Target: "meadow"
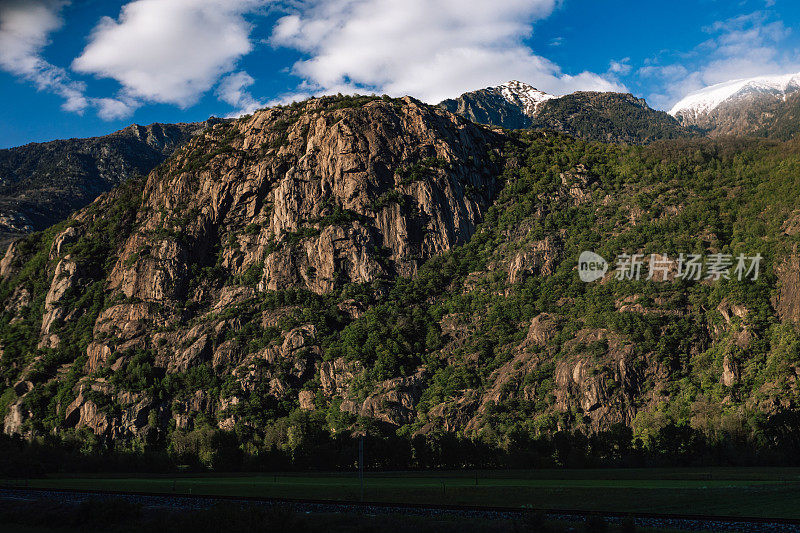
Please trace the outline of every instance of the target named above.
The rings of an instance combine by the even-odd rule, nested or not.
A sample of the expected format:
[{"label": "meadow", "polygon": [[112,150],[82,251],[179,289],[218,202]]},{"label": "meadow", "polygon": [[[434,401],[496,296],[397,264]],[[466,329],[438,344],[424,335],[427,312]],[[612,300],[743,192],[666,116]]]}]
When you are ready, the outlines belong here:
[{"label": "meadow", "polygon": [[[364,500],[371,502],[493,506],[521,508],[621,512],[640,512],[800,519],[800,468],[654,468],[648,469],[580,470],[401,472],[365,473]],[[61,475],[25,481],[25,486],[37,488],[99,490],[181,494],[345,501],[359,501],[360,485],[357,473],[195,474],[170,475]]]}]

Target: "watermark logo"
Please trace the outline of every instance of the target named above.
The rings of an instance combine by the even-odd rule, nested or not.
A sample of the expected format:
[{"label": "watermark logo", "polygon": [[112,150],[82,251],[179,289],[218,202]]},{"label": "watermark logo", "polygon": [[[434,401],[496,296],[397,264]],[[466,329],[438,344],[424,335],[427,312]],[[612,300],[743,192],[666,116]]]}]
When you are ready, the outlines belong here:
[{"label": "watermark logo", "polygon": [[599,255],[590,251],[585,251],[580,254],[578,262],[578,268],[579,276],[581,280],[588,283],[602,278],[607,271],[609,266],[607,261]]},{"label": "watermark logo", "polygon": [[[622,253],[617,256],[614,277],[619,280],[632,280],[669,281],[678,279],[695,281],[706,280],[734,279],[741,280],[749,278],[754,281],[758,279],[762,258],[761,254],[749,255],[741,254],[734,256],[730,254],[714,253],[704,256],[700,254],[679,254],[675,259],[670,259],[667,254],[650,254],[649,257],[642,254],[632,254]],[[602,278],[610,266],[600,255],[590,251],[583,251],[579,257],[578,264],[579,278],[588,283]]]}]

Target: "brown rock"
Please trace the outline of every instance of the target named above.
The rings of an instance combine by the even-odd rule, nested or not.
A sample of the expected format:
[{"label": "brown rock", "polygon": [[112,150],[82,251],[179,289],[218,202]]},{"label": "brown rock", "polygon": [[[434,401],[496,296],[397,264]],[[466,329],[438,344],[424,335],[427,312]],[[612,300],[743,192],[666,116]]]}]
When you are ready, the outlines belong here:
[{"label": "brown rock", "polygon": [[49,347],[52,348],[57,346],[59,342],[58,336],[51,335],[51,329],[55,322],[65,317],[68,310],[59,306],[62,297],[71,289],[77,285],[78,277],[78,265],[72,260],[70,256],[66,256],[57,264],[51,285],[44,302],[44,315],[42,320],[41,333],[43,337],[39,347],[45,348]]},{"label": "brown rock", "polygon": [[94,337],[116,337],[123,340],[132,339],[146,332],[148,325],[152,318],[150,307],[147,303],[129,303],[112,306],[100,314],[95,322],[94,331]]},{"label": "brown rock", "polygon": [[722,383],[727,387],[730,387],[739,381],[739,366],[729,355],[725,355],[723,362],[723,371],[721,379]]},{"label": "brown rock", "polygon": [[517,253],[513,260],[508,264],[508,283],[513,284],[523,281],[528,275],[551,275],[554,271],[556,265],[560,257],[561,252],[561,248],[551,236],[546,239],[529,244],[522,250]]},{"label": "brown rock", "polygon": [[536,316],[532,321],[527,334],[526,341],[531,344],[539,346],[544,346],[554,337],[557,332],[557,325],[553,317],[545,312]]},{"label": "brown rock", "polygon": [[168,358],[167,367],[167,372],[171,373],[184,372],[190,368],[207,360],[211,357],[212,342],[210,338],[206,333],[195,340],[190,346],[175,357]]},{"label": "brown rock", "polygon": [[[420,262],[468,240],[496,192],[496,165],[489,160],[488,148],[502,145],[504,137],[408,98],[402,106],[377,100],[355,109],[327,109],[324,99],[305,102],[303,113],[276,107],[258,112],[249,119],[231,125],[233,135],[225,154],[210,160],[205,169],[185,171],[189,161],[179,156],[165,172],[151,174],[145,187],[143,214],[135,233],[129,238],[110,278],[110,287],[150,302],[184,298],[187,285],[185,264],[208,253],[218,238],[222,266],[234,275],[256,274],[259,291],[300,287],[324,294],[343,282],[368,282],[387,274],[412,275]],[[165,234],[165,219],[178,207],[193,218],[183,221],[182,240]],[[194,142],[212,146],[230,131],[219,127]],[[288,124],[287,130],[277,133],[275,124]],[[416,164],[419,178],[408,178]],[[436,161],[435,165],[420,166],[422,161]],[[463,195],[465,187],[475,192]]]},{"label": "brown rock", "polygon": [[742,305],[736,304],[732,304],[726,297],[717,307],[717,309],[721,314],[726,323],[731,324],[733,317],[737,317],[743,320],[747,315],[748,311],[747,308]]},{"label": "brown rock", "polygon": [[71,226],[67,228],[54,239],[50,252],[50,260],[60,257],[64,251],[65,246],[74,242],[79,238],[79,234],[76,228]]},{"label": "brown rock", "polygon": [[5,308],[6,312],[14,315],[12,322],[17,321],[21,319],[21,311],[29,306],[31,302],[31,295],[29,290],[22,286],[18,286],[15,290],[9,302]]},{"label": "brown rock", "polygon": [[88,359],[86,363],[85,370],[86,373],[92,373],[104,366],[111,355],[111,349],[105,344],[97,342],[91,342],[87,348],[87,355]]},{"label": "brown rock", "polygon": [[427,370],[421,366],[414,375],[387,380],[379,384],[376,391],[368,396],[363,402],[359,404],[351,400],[342,402],[340,410],[375,419],[392,425],[398,426],[412,422],[416,417],[415,407],[422,393],[424,382],[427,376]]},{"label": "brown rock", "polygon": [[4,418],[4,434],[11,435],[20,434],[22,431],[22,426],[24,422],[33,416],[32,412],[23,406],[22,400],[21,398],[11,404],[7,413]]},{"label": "brown rock", "polygon": [[7,248],[2,260],[0,260],[0,280],[4,280],[11,276],[13,272],[13,265],[15,261],[17,253],[17,246],[15,242],[12,242]]},{"label": "brown rock", "polygon": [[313,392],[309,390],[303,390],[299,392],[299,404],[301,409],[306,410],[311,410],[315,409],[315,396]]},{"label": "brown rock", "polygon": [[342,358],[338,358],[333,361],[325,361],[320,364],[320,380],[322,388],[326,395],[343,395],[349,388],[350,383],[363,369],[362,365],[357,361],[349,362]]},{"label": "brown rock", "polygon": [[783,321],[790,320],[800,324],[800,257],[797,252],[797,245],[795,244],[791,255],[775,270],[778,278],[778,293],[775,305],[776,308]]}]

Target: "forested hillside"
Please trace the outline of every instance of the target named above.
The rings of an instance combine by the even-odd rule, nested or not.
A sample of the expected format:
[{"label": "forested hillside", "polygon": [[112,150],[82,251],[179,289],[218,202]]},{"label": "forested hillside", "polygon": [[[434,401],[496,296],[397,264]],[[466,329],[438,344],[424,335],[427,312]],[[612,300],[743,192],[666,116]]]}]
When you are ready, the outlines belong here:
[{"label": "forested hillside", "polygon": [[[562,134],[494,131],[409,98],[328,97],[266,110],[207,130],[143,179],[127,182],[62,223],[13,243],[0,264],[0,334],[5,432],[91,457],[111,450],[138,457],[148,453],[168,463],[223,468],[292,466],[347,467],[354,435],[368,434],[373,466],[558,465],[795,460],[797,432],[791,410],[797,407],[800,366],[800,261],[795,250],[799,230],[800,150],[795,142],[690,139],[662,141],[642,147],[585,142]],[[681,279],[676,262],[668,264],[666,278],[642,279],[617,279],[615,260],[621,253],[675,259],[681,254],[762,256],[758,277]],[[577,276],[578,255],[593,250],[612,263],[603,279],[587,284]]]}]

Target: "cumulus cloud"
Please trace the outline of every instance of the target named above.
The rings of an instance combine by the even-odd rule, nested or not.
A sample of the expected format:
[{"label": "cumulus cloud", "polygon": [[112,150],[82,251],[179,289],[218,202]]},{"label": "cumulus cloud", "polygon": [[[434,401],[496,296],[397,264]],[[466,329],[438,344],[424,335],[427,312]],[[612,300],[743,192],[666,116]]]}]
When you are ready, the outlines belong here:
[{"label": "cumulus cloud", "polygon": [[290,69],[302,79],[295,89],[274,101],[284,101],[330,92],[375,92],[395,95],[410,94],[432,103],[465,91],[516,79],[525,80],[555,95],[580,90],[623,90],[617,78],[628,68],[624,60],[602,75],[590,72],[566,73],[524,44],[537,21],[549,16],[561,0],[474,0],[466,3],[459,0],[205,0],[127,0],[116,18],[104,17],[95,25],[81,54],[71,62],[72,72],[116,80],[120,85],[115,97],[94,98],[86,95],[86,84],[72,79],[70,72],[43,59],[42,52],[50,42],[50,35],[64,24],[60,13],[71,0],[0,0],[0,67],[64,98],[64,109],[80,112],[93,107],[102,119],[113,120],[130,116],[137,108],[148,103],[166,103],[188,108],[210,91],[241,114],[269,104],[250,94],[256,81],[237,64],[254,49],[254,16],[267,9],[282,9],[284,14],[277,22],[268,41],[276,47],[290,47],[306,55]]},{"label": "cumulus cloud", "polygon": [[50,35],[61,28],[64,22],[61,16],[62,9],[70,4],[69,0],[0,0],[0,68],[34,84],[38,90],[54,93],[64,99],[62,106],[64,110],[81,114],[88,108],[96,108],[99,116],[105,120],[124,118],[130,116],[139,104],[125,99],[105,98],[93,98],[86,95],[86,84],[72,79],[69,73],[63,68],[52,64],[43,58],[42,53],[50,43]]},{"label": "cumulus cloud", "polygon": [[264,0],[135,0],[124,5],[117,20],[105,17],[98,23],[81,55],[73,61],[72,67],[77,71],[117,80],[122,85],[122,92],[126,97],[144,101],[174,104],[184,108],[191,106],[223,76],[235,69],[238,59],[249,53],[253,47],[250,39],[251,25],[244,17],[264,4]]},{"label": "cumulus cloud", "polygon": [[590,72],[567,75],[554,63],[536,54],[523,43],[530,36],[535,22],[550,15],[558,0],[476,0],[469,2],[457,0],[314,0],[304,3],[278,21],[270,39],[272,45],[294,48],[310,56],[294,64],[292,72],[304,80],[303,89],[312,92],[375,92],[395,95],[410,94],[429,102],[436,102],[460,93],[514,79],[524,80],[548,92],[560,94],[577,90],[623,90],[618,82]]},{"label": "cumulus cloud", "polygon": [[246,89],[255,83],[254,78],[244,71],[240,71],[227,76],[222,80],[217,88],[216,94],[220,100],[233,106],[236,110],[231,116],[236,117],[251,113],[256,110],[266,106],[266,104],[256,99]]},{"label": "cumulus cloud", "polygon": [[71,80],[69,75],[64,69],[51,64],[42,58],[41,53],[50,42],[50,34],[58,29],[64,24],[59,12],[69,3],[65,0],[7,0],[0,3],[0,68],[14,75],[33,83],[39,90],[52,92],[64,98],[63,109],[81,113],[90,103],[84,95],[85,88],[84,84]]},{"label": "cumulus cloud", "polygon": [[113,120],[126,118],[132,115],[141,105],[141,103],[131,98],[123,97],[119,99],[113,98],[97,98],[92,101],[97,108],[98,116],[104,120]]},{"label": "cumulus cloud", "polygon": [[650,80],[660,85],[663,89],[648,98],[658,107],[667,109],[684,96],[701,88],[726,81],[765,75],[782,74],[800,71],[800,62],[782,49],[781,43],[791,32],[781,21],[771,20],[769,13],[755,12],[716,22],[702,29],[711,36],[690,50],[675,57],[653,58],[637,72],[643,80]]},{"label": "cumulus cloud", "polygon": [[613,74],[620,75],[627,75],[631,71],[632,67],[630,64],[630,57],[626,57],[618,61],[614,60],[610,61],[609,66],[609,72]]}]

